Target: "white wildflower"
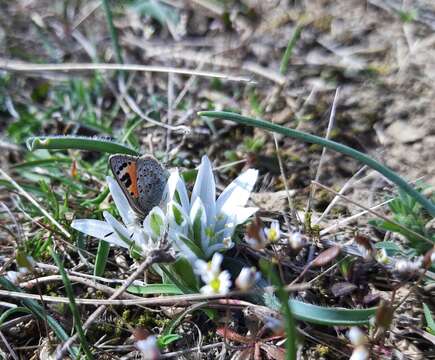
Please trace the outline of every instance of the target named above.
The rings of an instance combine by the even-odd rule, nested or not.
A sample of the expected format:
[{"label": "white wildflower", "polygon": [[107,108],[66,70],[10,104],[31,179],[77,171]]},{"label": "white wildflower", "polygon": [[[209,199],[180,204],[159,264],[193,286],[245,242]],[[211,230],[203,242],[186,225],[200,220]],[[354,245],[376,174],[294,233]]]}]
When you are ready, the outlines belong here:
[{"label": "white wildflower", "polygon": [[414,261],[403,259],[398,260],[394,265],[394,269],[401,275],[411,275],[417,273],[421,269],[422,265],[422,260],[423,259],[419,258]]},{"label": "white wildflower", "polygon": [[157,236],[156,230],[160,228],[161,224],[165,224],[165,217],[162,211],[157,206],[151,211],[144,220],[143,224],[139,224],[136,217],[119,185],[113,178],[108,176],[106,178],[111,195],[122,219],[122,223],[117,220],[107,211],[103,212],[104,221],[92,219],[83,219],[75,220],[71,223],[71,227],[86,234],[108,242],[113,245],[123,247],[127,249],[134,248],[138,251],[143,253],[154,246],[153,241]]},{"label": "white wildflower", "polygon": [[200,289],[201,293],[206,294],[204,295],[221,294],[226,294],[228,293],[231,286],[231,279],[230,275],[228,271],[224,270],[218,274],[218,276],[211,278],[207,281],[205,286],[204,286]]},{"label": "white wildflower", "polygon": [[349,360],[369,360],[370,355],[368,350],[364,345],[360,345],[355,348]]},{"label": "white wildflower", "polygon": [[272,330],[275,333],[282,333],[280,332],[284,331],[284,322],[280,319],[270,316],[268,317],[267,317],[265,322],[265,326]]},{"label": "white wildflower", "polygon": [[206,283],[219,276],[221,269],[221,264],[223,259],[223,255],[219,253],[215,253],[210,261],[207,262],[199,259],[195,263],[195,273],[200,276],[202,280]]},{"label": "white wildflower", "polygon": [[20,272],[14,271],[7,271],[5,277],[8,280],[12,283],[16,285],[19,283],[19,278],[20,278],[22,274]]},{"label": "white wildflower", "polygon": [[265,228],[265,232],[267,239],[270,243],[277,242],[280,238],[280,226],[278,221],[274,220],[271,223],[269,228]]},{"label": "white wildflower", "polygon": [[186,186],[177,169],[172,170],[167,182],[160,206],[154,207],[141,224],[137,222],[137,216],[130,206],[122,190],[116,181],[111,177],[106,177],[111,195],[122,219],[122,223],[117,220],[108,212],[103,213],[104,221],[92,219],[79,219],[72,222],[71,227],[86,234],[124,248],[132,249],[144,254],[151,248],[166,234],[176,250],[190,260],[203,259],[209,259],[214,253],[231,248],[234,244],[231,239],[234,233],[236,226],[244,222],[259,209],[255,207],[246,207],[251,192],[257,179],[258,171],[253,169],[247,170],[230,183],[217,199],[215,182],[211,164],[207,156],[203,156],[190,200],[187,191]]},{"label": "white wildflower", "polygon": [[243,267],[241,271],[237,278],[236,277],[235,283],[237,287],[238,288],[243,291],[246,291],[252,288],[258,278],[258,272],[257,272],[255,267]]},{"label": "white wildflower", "polygon": [[159,349],[157,345],[157,340],[156,336],[152,335],[149,335],[146,339],[138,340],[135,344],[138,350],[142,352],[143,357],[142,358],[146,360],[156,360],[160,358],[160,353]]},{"label": "white wildflower", "polygon": [[380,264],[387,265],[389,262],[390,264],[390,259],[388,256],[387,251],[383,248],[379,250],[378,250],[376,255],[376,259]]},{"label": "white wildflower", "polygon": [[357,346],[361,345],[366,344],[368,340],[366,334],[358,327],[354,326],[349,329],[347,336],[352,344],[352,345]]},{"label": "white wildflower", "polygon": [[[224,190],[216,200],[216,186],[211,163],[207,156],[203,156],[200,164],[190,200],[187,194],[186,186],[179,174],[178,170],[173,170],[169,177],[167,187],[167,200],[169,204],[177,203],[176,208],[172,205],[167,209],[170,216],[169,227],[169,236],[187,258],[192,259],[198,258],[209,259],[214,253],[231,248],[234,244],[231,239],[237,226],[245,221],[259,209],[255,207],[246,207],[251,192],[257,179],[258,171],[251,168],[240,175],[224,189]],[[174,225],[174,220],[178,217],[179,221]],[[170,230],[177,227],[178,232]],[[192,241],[182,241],[187,238]]]},{"label": "white wildflower", "polygon": [[263,249],[267,246],[268,242],[263,225],[259,217],[257,217],[247,226],[245,236],[245,240],[247,244],[256,250],[259,250]]},{"label": "white wildflower", "polygon": [[289,237],[289,243],[291,248],[296,251],[300,250],[304,245],[304,241],[302,234],[298,231],[291,233]]}]

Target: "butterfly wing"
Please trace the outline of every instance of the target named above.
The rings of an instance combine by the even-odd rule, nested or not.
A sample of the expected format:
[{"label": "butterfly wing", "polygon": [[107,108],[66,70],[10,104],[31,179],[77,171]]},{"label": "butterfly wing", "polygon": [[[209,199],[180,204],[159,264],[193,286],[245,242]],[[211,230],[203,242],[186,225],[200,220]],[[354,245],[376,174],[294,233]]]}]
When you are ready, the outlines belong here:
[{"label": "butterfly wing", "polygon": [[149,155],[143,155],[137,161],[137,168],[138,180],[137,185],[138,199],[138,203],[145,216],[152,210],[152,208],[160,204],[167,181],[168,177],[168,173],[155,158]]},{"label": "butterfly wing", "polygon": [[139,199],[138,178],[138,161],[140,158],[132,156],[116,154],[109,157],[109,162],[110,166],[116,180],[120,186],[133,210],[137,213],[142,217],[146,216],[140,205]]}]

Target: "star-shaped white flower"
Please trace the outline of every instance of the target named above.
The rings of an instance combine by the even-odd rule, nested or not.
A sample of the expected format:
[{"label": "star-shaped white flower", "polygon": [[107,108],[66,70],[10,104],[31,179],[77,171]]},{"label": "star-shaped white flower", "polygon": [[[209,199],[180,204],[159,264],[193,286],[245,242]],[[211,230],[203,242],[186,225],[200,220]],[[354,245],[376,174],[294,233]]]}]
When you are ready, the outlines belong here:
[{"label": "star-shaped white flower", "polygon": [[117,182],[113,178],[108,176],[106,180],[108,184],[111,195],[122,219],[122,223],[117,220],[107,211],[103,212],[103,216],[106,221],[91,219],[81,219],[75,220],[71,223],[71,227],[88,235],[108,242],[113,245],[123,247],[128,249],[133,248],[141,253],[145,252],[155,245],[153,244],[164,235],[166,227],[166,217],[161,208],[155,206],[144,220],[142,224],[138,223],[136,215],[130,206],[125,196]]}]

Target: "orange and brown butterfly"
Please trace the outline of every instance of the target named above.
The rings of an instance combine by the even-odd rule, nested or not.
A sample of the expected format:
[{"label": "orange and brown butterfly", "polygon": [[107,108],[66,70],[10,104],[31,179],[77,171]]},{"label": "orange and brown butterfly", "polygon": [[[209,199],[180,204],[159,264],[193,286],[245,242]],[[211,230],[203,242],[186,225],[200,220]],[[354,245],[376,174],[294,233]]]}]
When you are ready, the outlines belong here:
[{"label": "orange and brown butterfly", "polygon": [[130,205],[140,218],[145,218],[152,209],[160,204],[167,181],[168,177],[168,173],[156,159],[149,155],[145,155],[138,157],[128,155],[116,154],[109,157],[109,164],[116,180],[120,186]]}]

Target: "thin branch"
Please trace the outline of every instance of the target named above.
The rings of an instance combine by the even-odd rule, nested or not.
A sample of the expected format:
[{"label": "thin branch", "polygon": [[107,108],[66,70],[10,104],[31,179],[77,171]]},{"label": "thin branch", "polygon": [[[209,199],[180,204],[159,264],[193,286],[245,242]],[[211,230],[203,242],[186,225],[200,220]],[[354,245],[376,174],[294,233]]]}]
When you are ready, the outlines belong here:
[{"label": "thin branch", "polygon": [[[158,263],[167,262],[171,262],[175,261],[175,257],[166,250],[168,249],[157,249],[149,252],[147,257],[140,265],[132,275],[130,275],[123,285],[119,288],[116,291],[108,300],[114,300],[123,294],[126,290],[133,282],[133,281],[152,265]],[[77,333],[71,337],[57,350],[56,355],[57,360],[63,359],[66,352],[77,338],[78,334]],[[106,305],[104,304],[98,307],[88,318],[86,322],[83,325],[83,329],[86,330],[102,313],[106,309]],[[133,300],[137,303],[138,300]]]},{"label": "thin branch", "polygon": [[[338,101],[339,91],[339,86],[336,90],[332,106],[328,124],[326,133],[325,138],[328,139],[330,138],[330,134],[333,126],[335,117],[337,101]],[[327,148],[323,147],[319,163],[317,169],[315,177],[315,182],[319,182],[321,172],[325,158]],[[308,212],[311,208],[312,204],[312,200],[315,194],[315,187],[311,186],[310,192],[307,204],[306,211]]]},{"label": "thin branch", "polygon": [[407,228],[399,223],[381,214],[376,212],[371,209],[364,206],[339,193],[328,187],[315,181],[312,181],[312,183],[334,194],[339,196],[352,204],[361,208],[375,216],[380,218],[399,227],[403,230],[410,233],[415,236],[424,241],[432,245],[433,245],[433,242],[420,234],[412,230]]},{"label": "thin branch", "polygon": [[44,209],[34,198],[17,183],[3,170],[0,167],[0,174],[16,188],[19,192],[22,195],[29,201],[45,216],[68,238],[70,238],[71,234]]},{"label": "thin branch", "polygon": [[253,83],[252,79],[246,77],[227,75],[222,73],[196,70],[171,67],[155,66],[151,66],[136,64],[124,64],[102,63],[76,63],[48,64],[26,63],[8,59],[0,58],[0,69],[12,71],[26,72],[41,71],[72,71],[95,70],[114,70],[135,71],[146,72],[169,73],[200,76],[218,78],[223,80],[243,82]]}]

